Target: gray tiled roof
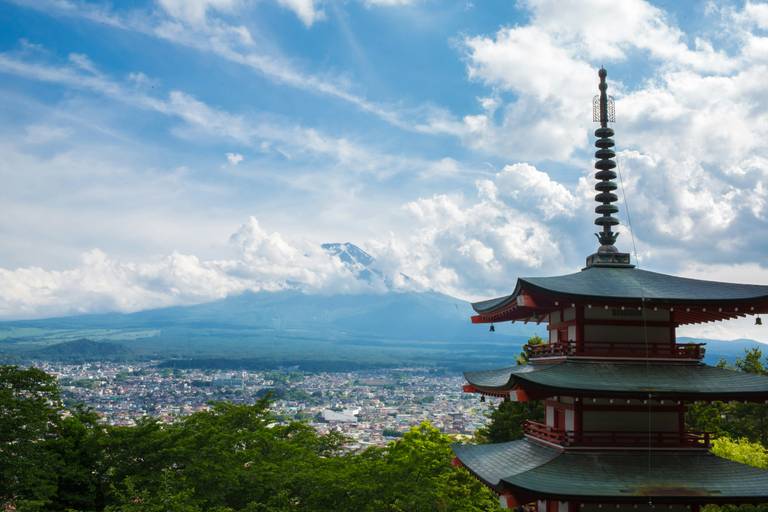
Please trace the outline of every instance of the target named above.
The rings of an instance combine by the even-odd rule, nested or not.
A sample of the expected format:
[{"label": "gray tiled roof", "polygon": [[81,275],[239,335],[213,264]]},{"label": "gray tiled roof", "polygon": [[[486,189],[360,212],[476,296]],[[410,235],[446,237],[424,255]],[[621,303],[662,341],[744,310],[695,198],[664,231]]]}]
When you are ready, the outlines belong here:
[{"label": "gray tiled roof", "polygon": [[511,302],[522,289],[538,290],[560,296],[576,298],[598,298],[616,300],[639,300],[643,298],[649,301],[666,302],[696,302],[753,301],[761,299],[768,299],[768,286],[730,283],[690,279],[632,268],[590,267],[579,272],[561,276],[520,278],[513,294],[472,304],[477,313],[487,313]]},{"label": "gray tiled roof", "polygon": [[522,439],[505,443],[477,445],[454,444],[452,447],[454,452],[464,465],[470,469],[476,476],[490,486],[496,486],[502,478],[525,472],[535,468],[552,460],[559,455],[562,451]]},{"label": "gray tiled roof", "polygon": [[653,363],[568,360],[552,364],[531,364],[486,371],[464,373],[467,381],[474,386],[491,390],[507,390],[517,384],[524,388],[533,385],[576,394],[588,393],[609,394],[651,393],[658,395],[698,397],[702,399],[712,397],[741,399],[746,398],[768,399],[768,377],[715,367],[699,363]]},{"label": "gray tiled roof", "polygon": [[654,498],[660,500],[701,498],[701,502],[768,501],[768,472],[720,458],[705,452],[681,451],[561,452],[527,440],[520,440],[507,443],[484,445],[454,445],[453,449],[462,464],[487,484],[500,491],[506,487],[539,497],[595,499],[636,501],[640,498]]},{"label": "gray tiled roof", "polygon": [[548,463],[525,472],[503,478],[505,483],[539,494],[551,494],[573,497],[606,498],[630,498],[637,497],[667,499],[675,497],[686,498],[700,498],[704,501],[748,500],[753,499],[768,500],[768,471],[729,461],[705,452],[651,452],[642,451],[638,452],[567,452]]}]

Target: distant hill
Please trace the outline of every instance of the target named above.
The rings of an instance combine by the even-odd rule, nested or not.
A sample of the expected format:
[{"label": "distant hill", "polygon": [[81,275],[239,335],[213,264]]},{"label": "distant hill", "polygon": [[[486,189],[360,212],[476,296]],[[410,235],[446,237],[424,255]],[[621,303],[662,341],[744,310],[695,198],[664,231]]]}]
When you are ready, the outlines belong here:
[{"label": "distant hill", "polygon": [[[470,324],[472,310],[467,302],[436,292],[329,295],[306,294],[299,291],[288,290],[275,292],[248,292],[209,303],[156,309],[127,314],[108,313],[35,320],[0,322],[0,327],[16,327],[58,329],[165,329],[178,327],[208,329],[253,329],[329,339],[350,338],[371,340],[450,341],[489,340],[488,327]],[[506,324],[494,334],[498,337],[509,335],[526,335],[531,332],[545,332],[544,326],[516,324]]]},{"label": "distant hill", "polygon": [[130,351],[122,345],[117,343],[97,342],[86,339],[78,339],[70,341],[54,344],[32,351],[29,355],[38,358],[49,360],[76,361],[112,360],[123,359],[130,355]]},{"label": "distant hill", "polygon": [[677,337],[678,343],[706,343],[706,348],[705,361],[709,364],[717,364],[721,359],[726,360],[729,364],[733,364],[737,359],[744,357],[746,351],[755,348],[759,348],[768,357],[768,345],[757,341],[748,339],[724,340],[702,339],[683,337]]},{"label": "distant hill", "polygon": [[247,362],[248,367],[296,365],[315,368],[344,368],[386,366],[429,366],[459,369],[479,368],[510,364],[527,338],[534,333],[546,334],[544,325],[500,324],[492,334],[487,326],[470,324],[471,308],[467,302],[435,292],[395,292],[348,295],[312,295],[293,290],[276,292],[248,292],[205,304],[172,307],[127,314],[114,313],[0,323],[0,357],[31,356],[36,358],[59,357],[57,352],[46,352],[42,347],[86,338],[105,344],[118,343],[130,349],[126,357],[196,360],[198,365],[233,366],[222,359]]}]

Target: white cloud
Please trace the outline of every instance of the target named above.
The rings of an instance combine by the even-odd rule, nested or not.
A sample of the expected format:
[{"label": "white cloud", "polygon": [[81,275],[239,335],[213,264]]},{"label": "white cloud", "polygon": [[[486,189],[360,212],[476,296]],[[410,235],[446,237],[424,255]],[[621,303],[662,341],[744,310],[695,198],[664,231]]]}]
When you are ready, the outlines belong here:
[{"label": "white cloud", "polygon": [[161,7],[171,16],[192,24],[201,24],[205,22],[209,10],[214,11],[232,12],[238,5],[240,0],[157,0]]},{"label": "white cloud", "polygon": [[518,174],[523,176],[521,186],[537,196],[535,188],[544,184],[545,196],[552,193],[570,194],[562,185],[540,176],[541,171],[518,164],[507,168],[490,179],[476,181],[476,197],[469,201],[461,195],[438,194],[407,203],[403,208],[410,218],[409,231],[396,238],[370,240],[367,244],[384,268],[389,268],[392,275],[405,274],[411,278],[411,286],[437,290],[457,296],[477,298],[494,294],[507,293],[513,288],[517,275],[563,269],[564,262],[559,256],[563,249],[559,241],[565,238],[558,228],[544,224],[532,211],[538,208],[545,210],[544,204],[535,198],[523,200],[500,189],[511,181],[518,179]]},{"label": "white cloud", "polygon": [[764,29],[768,29],[768,3],[760,2],[756,3],[747,0],[743,10],[743,20],[753,23],[758,27]]},{"label": "white cloud", "polygon": [[548,174],[527,163],[518,163],[505,166],[501,172],[496,175],[495,186],[497,190],[496,194],[518,208],[522,208],[527,211],[538,210],[544,220],[550,220],[557,217],[571,217],[579,210],[576,198],[565,186],[551,179]]},{"label": "white cloud", "polygon": [[[517,158],[539,158],[543,155],[556,160],[567,159],[577,147],[583,147],[587,141],[583,123],[590,113],[589,92],[595,89],[595,71],[589,64],[575,58],[553,41],[547,33],[534,26],[500,29],[493,38],[482,36],[468,38],[464,41],[467,51],[469,77],[495,88],[515,94],[516,99],[508,105],[499,106],[498,101],[482,100],[484,112],[463,118],[466,129],[465,143],[487,152],[513,155]],[[500,109],[501,123],[496,123],[497,109]]]},{"label": "white cloud", "polygon": [[227,162],[232,166],[236,166],[244,160],[244,158],[242,154],[236,153],[231,153],[230,152],[226,153]]},{"label": "white cloud", "polygon": [[685,43],[686,35],[668,19],[664,11],[644,0],[626,0],[619,2],[607,0],[588,0],[577,2],[559,2],[555,0],[526,0],[526,4],[532,12],[533,18],[531,23],[554,38],[558,45],[569,50],[573,54],[589,60],[626,60],[628,50],[637,49],[647,51],[653,57],[663,62],[706,71],[726,71],[735,67],[724,52],[715,51],[710,42],[701,38],[694,40],[693,50]]},{"label": "white cloud", "polygon": [[[615,2],[608,0],[590,0],[583,2],[558,2],[554,0],[529,0],[523,3],[531,12],[530,22],[525,25],[501,28],[496,34],[467,37],[463,40],[469,77],[497,90],[512,93],[514,99],[508,103],[484,101],[482,112],[465,116],[463,135],[466,144],[477,149],[514,158],[568,160],[573,153],[587,144],[585,125],[590,118],[590,98],[596,90],[596,63],[627,60],[631,52],[643,51],[663,73],[676,73],[705,77],[704,73],[729,73],[740,68],[742,62],[715,48],[709,40],[697,36],[690,47],[686,42],[687,35],[669,21],[662,10],[642,0]],[[611,80],[611,93],[620,97],[627,88],[624,84]],[[752,38],[752,50],[759,53],[760,42]],[[647,89],[653,89],[655,81],[649,80]],[[606,27],[621,27],[621,30],[606,30]]]},{"label": "white cloud", "polygon": [[26,318],[108,311],[127,312],[172,305],[205,302],[245,291],[277,290],[292,288],[314,293],[352,293],[362,291],[381,291],[381,283],[370,284],[356,279],[353,273],[338,260],[315,244],[307,241],[289,242],[280,233],[267,233],[254,218],[250,218],[230,238],[237,251],[236,259],[203,260],[193,255],[174,253],[165,257],[141,263],[122,262],[114,259],[98,249],[91,250],[83,255],[79,266],[61,271],[46,270],[38,267],[28,267],[12,270],[0,268],[0,318]]},{"label": "white cloud", "polygon": [[306,27],[311,27],[316,22],[325,19],[325,13],[320,9],[318,7],[316,0],[277,0],[280,5],[293,11]]}]

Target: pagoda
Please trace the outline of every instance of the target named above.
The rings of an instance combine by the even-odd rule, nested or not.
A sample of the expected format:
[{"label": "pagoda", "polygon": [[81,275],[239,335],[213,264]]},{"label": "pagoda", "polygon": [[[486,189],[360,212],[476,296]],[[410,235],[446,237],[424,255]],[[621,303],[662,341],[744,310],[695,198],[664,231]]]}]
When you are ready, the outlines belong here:
[{"label": "pagoda", "polygon": [[500,369],[465,373],[465,391],[517,401],[543,400],[546,421],[524,423],[524,439],[498,444],[452,446],[458,463],[497,493],[505,509],[534,503],[539,512],[590,512],[605,508],[641,510],[661,509],[697,511],[704,504],[768,503],[768,471],[729,461],[709,453],[711,436],[704,432],[693,432],[686,429],[685,414],[690,402],[731,400],[768,403],[768,377],[703,364],[705,348],[701,343],[677,343],[677,326],[732,319],[768,312],[768,287],[689,279],[642,270],[615,247],[617,218],[613,130],[607,124],[614,121],[612,99],[607,95],[606,70],[600,69],[599,95],[594,98],[594,118],[601,125],[596,131],[596,202],[599,248],[586,259],[586,265],[579,273],[550,277],[519,278],[512,294],[474,304],[473,323],[531,321],[548,323],[549,339],[545,344],[525,347],[528,363]]}]

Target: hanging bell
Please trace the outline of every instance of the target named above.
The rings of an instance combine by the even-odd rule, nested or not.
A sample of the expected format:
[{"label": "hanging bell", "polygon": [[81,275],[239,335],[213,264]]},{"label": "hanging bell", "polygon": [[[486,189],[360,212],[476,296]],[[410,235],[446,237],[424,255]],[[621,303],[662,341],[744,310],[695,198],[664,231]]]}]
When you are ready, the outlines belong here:
[{"label": "hanging bell", "polygon": [[483,403],[487,400],[486,399],[484,395],[481,395],[480,402]]},{"label": "hanging bell", "polygon": [[495,332],[495,328],[494,324],[491,324],[489,330],[489,332]]},{"label": "hanging bell", "polygon": [[755,325],[762,325],[762,321],[761,317],[757,316],[755,320]]}]

